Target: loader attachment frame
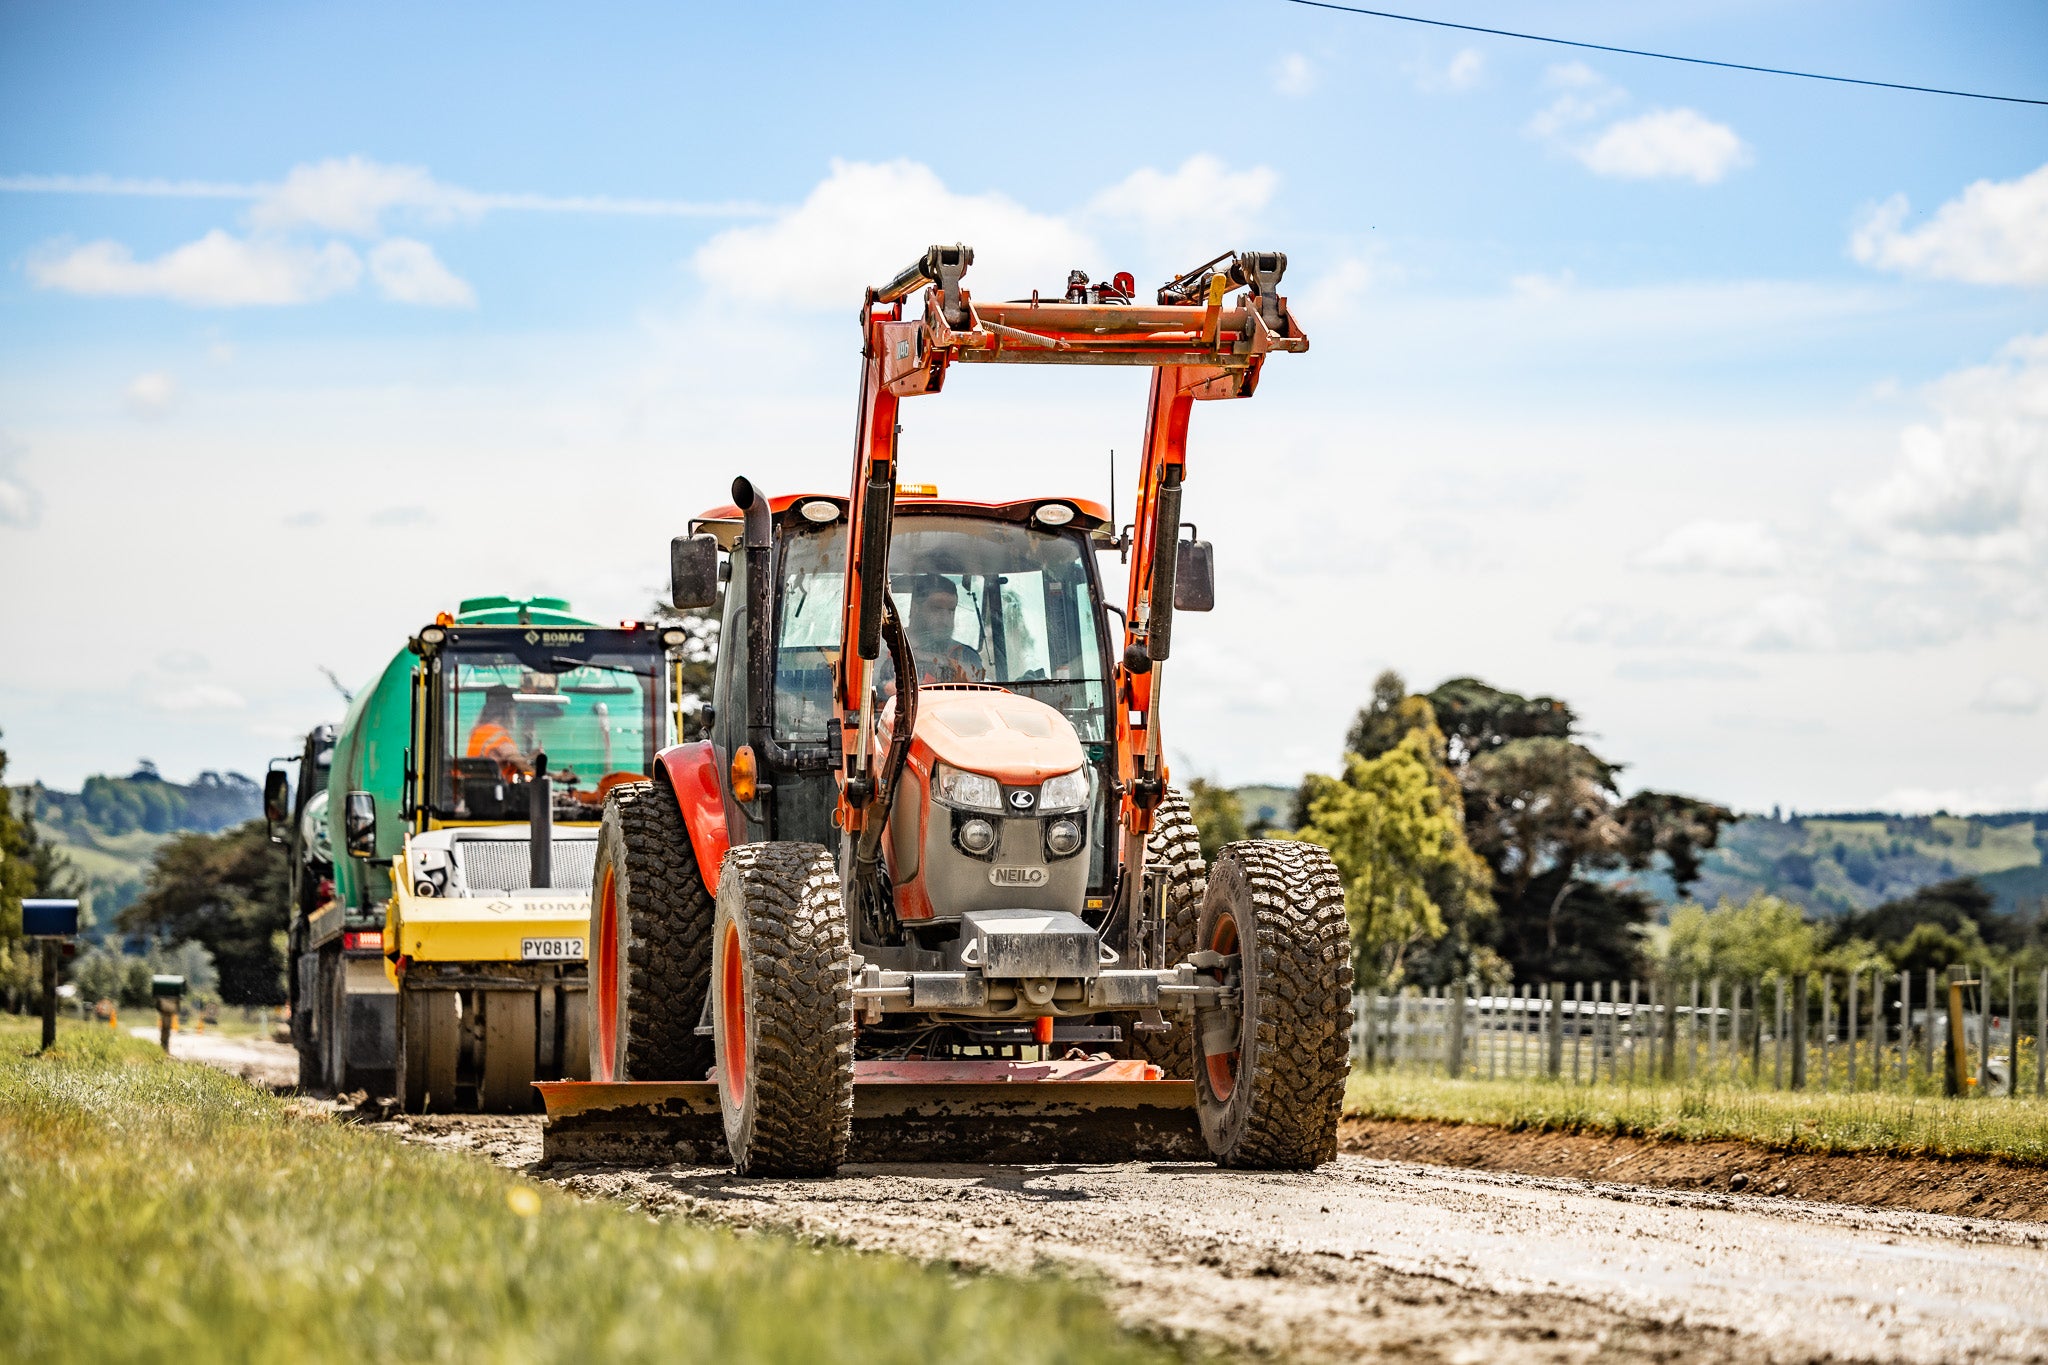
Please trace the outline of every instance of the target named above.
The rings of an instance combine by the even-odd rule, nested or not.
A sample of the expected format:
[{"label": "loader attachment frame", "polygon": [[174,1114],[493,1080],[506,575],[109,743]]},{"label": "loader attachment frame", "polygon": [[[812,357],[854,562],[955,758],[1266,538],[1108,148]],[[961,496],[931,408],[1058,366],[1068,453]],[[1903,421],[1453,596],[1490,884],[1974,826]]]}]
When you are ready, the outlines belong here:
[{"label": "loader attachment frame", "polygon": [[[1152,369],[1130,541],[1122,653],[1113,666],[1117,815],[1122,834],[1116,910],[1140,944],[1146,837],[1167,782],[1159,710],[1163,667],[1171,652],[1179,515],[1192,403],[1252,396],[1269,353],[1306,351],[1309,344],[1277,290],[1287,259],[1278,252],[1228,252],[1160,287],[1155,305],[1138,304],[1128,274],[1090,289],[1077,272],[1064,299],[977,303],[961,282],[975,256],[969,247],[935,245],[883,287],[868,289],[861,313],[864,357],[847,519],[849,525],[842,633],[834,690],[839,762],[838,827],[857,835],[877,805],[888,808],[887,774],[875,771],[874,673],[883,638],[882,620],[897,481],[898,408],[904,399],[941,392],[952,363],[1144,366]],[[906,303],[922,288],[922,313],[912,317]]]}]

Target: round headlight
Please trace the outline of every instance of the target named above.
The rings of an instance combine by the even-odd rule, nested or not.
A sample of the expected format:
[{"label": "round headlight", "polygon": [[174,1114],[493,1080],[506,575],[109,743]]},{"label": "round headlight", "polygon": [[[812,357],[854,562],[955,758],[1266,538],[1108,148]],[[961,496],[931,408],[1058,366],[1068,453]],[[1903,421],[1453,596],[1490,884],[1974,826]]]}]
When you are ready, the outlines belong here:
[{"label": "round headlight", "polygon": [[428,626],[421,631],[419,637],[424,644],[431,645],[438,645],[445,637],[446,631],[438,626]]},{"label": "round headlight", "polygon": [[661,638],[664,645],[673,648],[678,648],[684,645],[688,639],[685,631],[678,629],[669,629],[663,631]]},{"label": "round headlight", "polygon": [[1046,843],[1048,851],[1058,857],[1070,856],[1081,848],[1084,842],[1084,834],[1079,824],[1071,819],[1060,819],[1052,823],[1047,830]]},{"label": "round headlight", "polygon": [[981,855],[989,852],[995,847],[996,835],[993,825],[987,820],[976,817],[961,823],[958,834],[958,840],[962,849],[972,854]]},{"label": "round headlight", "polygon": [[1041,504],[1036,510],[1036,518],[1043,524],[1051,526],[1062,526],[1072,521],[1076,511],[1068,504],[1056,502]]},{"label": "round headlight", "polygon": [[833,502],[822,499],[814,499],[802,503],[799,510],[802,516],[810,521],[821,524],[837,520],[840,514],[838,506]]}]

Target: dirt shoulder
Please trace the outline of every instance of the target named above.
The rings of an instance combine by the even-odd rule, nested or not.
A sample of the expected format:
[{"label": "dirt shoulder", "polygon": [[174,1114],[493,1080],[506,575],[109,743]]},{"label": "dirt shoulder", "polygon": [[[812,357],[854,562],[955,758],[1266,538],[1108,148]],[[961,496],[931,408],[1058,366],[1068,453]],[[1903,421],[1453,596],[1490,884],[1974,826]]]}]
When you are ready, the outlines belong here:
[{"label": "dirt shoulder", "polygon": [[1739,1141],[1661,1141],[1639,1138],[1510,1131],[1476,1124],[1345,1118],[1340,1132],[1344,1152],[1377,1159],[1529,1175],[1697,1191],[1721,1191],[1989,1219],[2048,1221],[2048,1169],[1987,1159],[1950,1159],[1865,1153],[1827,1154],[1786,1153]]}]

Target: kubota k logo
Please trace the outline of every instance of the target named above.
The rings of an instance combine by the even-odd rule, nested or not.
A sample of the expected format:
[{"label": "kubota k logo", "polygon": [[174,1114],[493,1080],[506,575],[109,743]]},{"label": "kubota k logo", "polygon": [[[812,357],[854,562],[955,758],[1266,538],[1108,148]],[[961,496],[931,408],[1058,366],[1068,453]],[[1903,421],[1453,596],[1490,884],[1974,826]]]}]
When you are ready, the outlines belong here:
[{"label": "kubota k logo", "polygon": [[1012,792],[1009,797],[1010,803],[1014,809],[1021,811],[1030,809],[1033,805],[1035,800],[1035,794],[1028,790],[1018,790]]}]

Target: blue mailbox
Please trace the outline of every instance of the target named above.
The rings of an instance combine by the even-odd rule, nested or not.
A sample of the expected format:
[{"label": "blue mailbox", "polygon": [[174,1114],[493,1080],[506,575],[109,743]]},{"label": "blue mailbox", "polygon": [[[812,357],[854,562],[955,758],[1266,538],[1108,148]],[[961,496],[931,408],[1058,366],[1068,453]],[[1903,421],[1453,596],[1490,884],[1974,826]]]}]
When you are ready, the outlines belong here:
[{"label": "blue mailbox", "polygon": [[29,938],[71,938],[77,935],[79,924],[79,902],[74,899],[23,899],[22,903],[22,933]]}]

